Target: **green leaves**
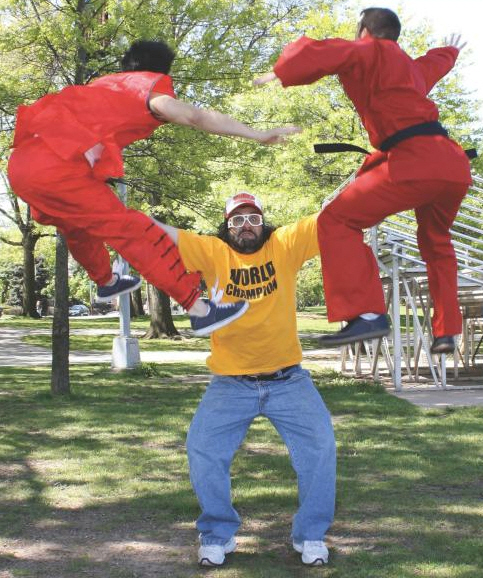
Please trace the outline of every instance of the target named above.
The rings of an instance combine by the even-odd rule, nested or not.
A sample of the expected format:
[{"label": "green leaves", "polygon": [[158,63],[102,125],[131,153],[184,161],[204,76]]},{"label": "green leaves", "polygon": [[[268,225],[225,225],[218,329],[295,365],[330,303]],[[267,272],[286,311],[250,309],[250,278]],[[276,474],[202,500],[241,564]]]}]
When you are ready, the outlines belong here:
[{"label": "green leaves", "polygon": [[[96,75],[115,71],[120,56],[134,39],[166,39],[178,53],[172,71],[178,96],[200,106],[215,108],[259,129],[294,124],[305,129],[301,135],[291,138],[286,147],[264,147],[252,142],[209,135],[181,127],[162,126],[149,140],[134,144],[125,152],[130,204],[164,216],[174,224],[187,224],[198,215],[208,217],[210,223],[219,219],[222,199],[232,187],[248,188],[262,196],[275,221],[283,222],[317,209],[321,202],[362,162],[359,155],[314,155],[312,145],[317,142],[346,141],[367,147],[366,136],[357,116],[335,77],[325,78],[311,86],[282,89],[276,85],[253,89],[251,83],[254,77],[269,70],[285,44],[304,33],[315,38],[333,37],[354,38],[355,12],[350,3],[331,0],[304,2],[293,0],[125,0],[33,1],[1,0],[0,51],[0,112],[3,131],[0,135],[0,146],[6,155],[10,141],[16,107],[73,82],[85,82]],[[435,89],[432,96],[441,104],[441,118],[454,136],[469,145],[481,142],[481,131],[474,130],[475,101],[463,92],[457,70]],[[429,28],[424,24],[405,33],[402,46],[413,56],[421,55],[432,41]]]}]

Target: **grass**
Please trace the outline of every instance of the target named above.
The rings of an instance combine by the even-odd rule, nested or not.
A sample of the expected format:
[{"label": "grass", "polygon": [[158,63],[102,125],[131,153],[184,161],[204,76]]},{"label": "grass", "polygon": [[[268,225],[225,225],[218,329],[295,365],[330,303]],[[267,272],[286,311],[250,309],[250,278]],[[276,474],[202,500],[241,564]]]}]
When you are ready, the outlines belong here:
[{"label": "grass", "polygon": [[[199,338],[190,336],[179,339],[171,339],[167,338],[159,339],[139,339],[139,347],[141,351],[208,351],[210,346],[208,338]],[[76,335],[70,334],[70,349],[73,351],[108,351],[112,350],[113,338],[114,334],[98,335]],[[51,334],[44,335],[39,334],[23,336],[22,341],[33,345],[51,349]]]},{"label": "grass", "polygon": [[[208,351],[210,347],[209,338],[185,336],[180,339],[173,339],[167,338],[147,340],[140,338],[138,342],[140,351]],[[70,349],[73,351],[108,351],[112,350],[113,334],[99,335],[76,335],[70,334]],[[51,334],[35,334],[22,337],[22,341],[33,345],[51,349]],[[316,334],[312,337],[305,336],[300,338],[302,348],[305,350],[317,349],[319,347]]]},{"label": "grass", "polygon": [[58,578],[130,578],[215,576],[219,578],[301,578],[319,576],[334,578],[480,578],[483,574],[483,408],[424,410],[386,393],[381,386],[343,378],[334,372],[322,373],[313,365],[313,376],[333,416],[338,444],[338,478],[336,519],[328,537],[332,561],[324,569],[304,569],[289,546],[290,521],[297,504],[295,480],[285,448],[268,422],[257,418],[232,467],[234,501],[243,519],[239,552],[229,557],[226,567],[206,572],[196,568],[196,532],[193,525],[199,509],[189,484],[184,442],[189,423],[209,377],[203,364],[169,364],[169,371],[155,364],[143,365],[135,371],[114,373],[102,366],[75,366],[71,368],[72,396],[54,399],[49,393],[49,368],[0,368],[0,425],[2,432],[0,440],[0,577]]},{"label": "grass", "polygon": [[[83,317],[69,317],[70,329],[88,329],[92,328],[105,329],[119,329],[119,317],[96,316],[87,318]],[[2,316],[0,319],[0,327],[26,328],[43,329],[50,329],[52,325],[52,317],[38,319],[34,319],[18,316]],[[139,330],[147,330],[150,323],[150,317],[146,315],[131,319],[131,328]],[[189,322],[188,316],[181,315],[173,318],[178,329],[189,328]]]},{"label": "grass", "polygon": [[[113,334],[111,332],[119,329],[119,318],[99,316],[95,318],[70,318],[70,349],[74,351],[110,351],[112,347]],[[182,334],[180,338],[172,339],[168,338],[147,340],[139,338],[140,351],[209,351],[209,339],[192,337],[187,330],[189,326],[189,320],[187,315],[173,317],[177,328]],[[302,333],[301,343],[304,350],[318,349],[317,337],[319,333],[338,329],[340,324],[329,324],[325,317],[325,309],[315,306],[297,314],[298,331]],[[23,336],[22,341],[36,346],[51,348],[51,337],[50,332],[52,320],[47,318],[37,320],[20,317],[5,317],[0,319],[0,327],[11,327],[23,329],[41,330],[45,333],[35,333]],[[136,335],[148,329],[150,321],[150,317],[145,316],[131,320],[131,328]],[[106,331],[106,333],[93,335],[86,334],[80,335],[76,332],[91,329]]]},{"label": "grass", "polygon": [[[113,336],[111,332],[119,329],[119,320],[115,318],[98,317],[93,319],[74,318],[70,320],[70,348],[74,351],[111,351]],[[189,326],[189,318],[185,315],[174,317],[176,328],[181,331],[181,337],[146,340],[139,338],[140,351],[209,351],[209,338],[195,338],[187,330]],[[340,324],[327,322],[325,307],[313,307],[297,313],[297,325],[303,350],[319,349],[317,338],[321,333],[339,330]],[[35,320],[16,317],[11,319],[0,320],[0,326],[48,330],[51,326],[51,320]],[[51,348],[51,337],[50,333],[25,335],[21,340],[32,345]],[[142,317],[131,321],[131,328],[135,331],[146,331],[149,326],[149,317]],[[88,335],[80,335],[75,332],[94,328],[100,330],[106,330],[106,334]],[[404,330],[406,321],[405,312],[401,313],[401,326]]]}]

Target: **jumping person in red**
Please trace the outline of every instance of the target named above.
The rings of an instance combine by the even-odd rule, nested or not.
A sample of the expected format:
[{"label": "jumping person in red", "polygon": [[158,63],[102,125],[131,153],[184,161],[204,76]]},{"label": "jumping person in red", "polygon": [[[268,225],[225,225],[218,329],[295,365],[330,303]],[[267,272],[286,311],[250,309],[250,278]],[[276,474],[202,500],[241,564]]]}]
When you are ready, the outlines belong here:
[{"label": "jumping person in red", "polygon": [[150,136],[155,129],[166,122],[189,126],[215,134],[245,137],[268,145],[284,142],[284,136],[299,131],[293,127],[262,131],[254,130],[226,115],[210,110],[204,110],[176,100],[169,71],[175,55],[165,43],[140,41],[133,44],[122,59],[123,72],[104,76],[85,86],[70,86],[55,94],[46,95],[32,105],[19,107],[12,155],[9,162],[8,175],[13,191],[31,207],[33,218],[41,224],[55,226],[64,235],[72,256],[85,268],[91,278],[98,286],[98,298],[104,300],[135,290],[141,283],[140,278],[113,273],[106,244],[118,252],[152,284],[172,296],[189,312],[195,334],[205,335],[237,318],[245,312],[249,303],[218,304],[200,299],[199,274],[186,272],[177,248],[153,220],[144,214],[124,207],[105,180],[124,176],[122,149],[133,142]]},{"label": "jumping person in red", "polygon": [[337,75],[346,93],[353,103],[368,133],[371,144],[378,150],[366,158],[354,181],[322,211],[318,220],[318,232],[328,316],[329,321],[349,321],[341,331],[319,338],[322,346],[336,346],[387,335],[389,328],[377,263],[371,249],[363,241],[362,229],[373,226],[389,215],[414,208],[418,225],[418,242],[421,254],[427,265],[429,287],[434,306],[432,322],[434,338],[431,350],[434,354],[454,351],[454,335],[461,333],[462,322],[457,296],[457,265],[449,231],[471,180],[469,163],[464,151],[450,139],[438,120],[438,108],[427,96],[435,84],[452,69],[461,48],[460,37],[451,36],[447,46],[431,50],[413,61],[397,44],[401,26],[397,14],[385,8],[370,8],[362,11],[355,41],[340,39],[313,40],[304,36],[284,49],[273,70],[253,82],[260,85],[279,78],[284,87],[312,83],[326,75]]}]

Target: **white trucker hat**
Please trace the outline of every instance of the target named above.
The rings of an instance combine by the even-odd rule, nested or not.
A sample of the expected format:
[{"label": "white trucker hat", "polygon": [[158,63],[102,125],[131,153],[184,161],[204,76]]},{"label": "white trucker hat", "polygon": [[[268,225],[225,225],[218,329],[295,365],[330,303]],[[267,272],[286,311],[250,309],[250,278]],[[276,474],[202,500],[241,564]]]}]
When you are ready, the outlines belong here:
[{"label": "white trucker hat", "polygon": [[252,206],[257,209],[258,212],[263,213],[262,205],[259,199],[254,195],[245,191],[238,192],[238,193],[226,200],[225,207],[225,218],[228,218],[235,209],[241,206]]}]

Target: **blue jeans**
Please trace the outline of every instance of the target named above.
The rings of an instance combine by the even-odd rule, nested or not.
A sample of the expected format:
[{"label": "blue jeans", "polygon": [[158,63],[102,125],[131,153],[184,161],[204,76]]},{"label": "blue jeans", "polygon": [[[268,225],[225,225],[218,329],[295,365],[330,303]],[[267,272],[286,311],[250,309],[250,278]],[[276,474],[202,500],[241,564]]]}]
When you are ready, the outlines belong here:
[{"label": "blue jeans", "polygon": [[322,540],[334,517],[336,456],[334,435],[330,415],[320,395],[313,384],[309,372],[296,365],[280,378],[272,381],[252,381],[242,377],[214,375],[202,399],[191,424],[187,440],[187,447],[191,481],[202,511],[197,523],[201,544],[225,544],[236,532],[240,525],[240,518],[231,501],[230,467],[235,453],[243,440],[253,419],[259,415],[267,417],[277,430],[288,448],[292,465],[297,475],[298,482],[299,508],[293,519],[292,537],[297,543],[306,540]]}]

